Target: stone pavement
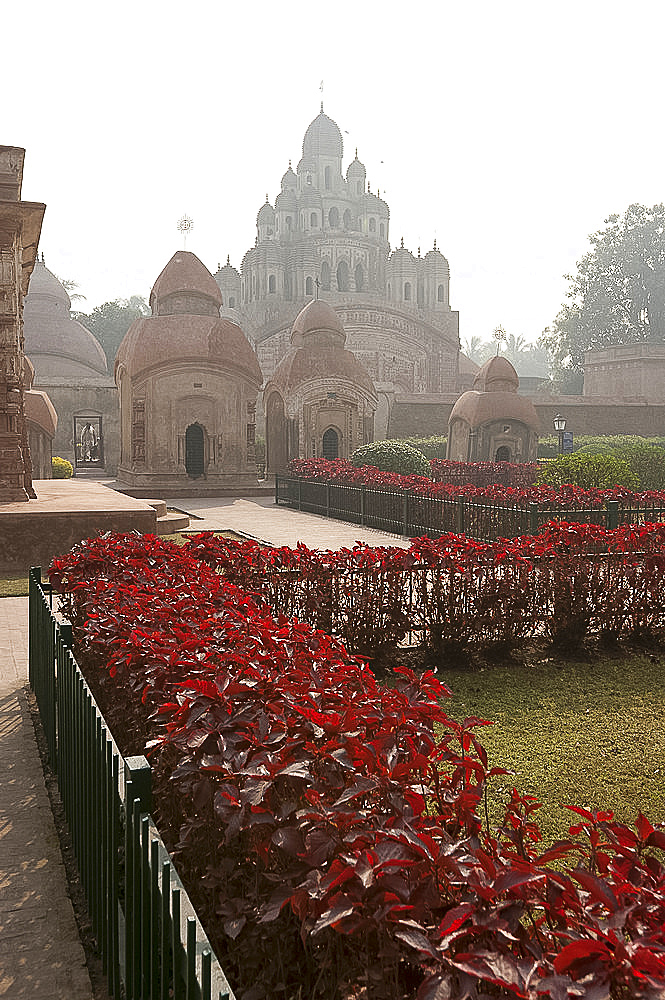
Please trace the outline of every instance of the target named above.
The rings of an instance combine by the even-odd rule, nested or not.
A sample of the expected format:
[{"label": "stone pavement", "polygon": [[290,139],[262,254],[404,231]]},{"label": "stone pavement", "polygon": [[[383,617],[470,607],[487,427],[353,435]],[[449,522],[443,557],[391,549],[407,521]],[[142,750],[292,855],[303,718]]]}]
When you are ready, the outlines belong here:
[{"label": "stone pavement", "polygon": [[28,598],[5,598],[0,601],[0,998],[38,997],[42,1000],[91,1000],[93,995],[84,954],[68,892],[65,872],[25,691],[28,675]]},{"label": "stone pavement", "polygon": [[379,546],[394,545],[408,548],[409,540],[400,536],[317,515],[275,506],[273,496],[260,496],[248,498],[166,498],[168,507],[179,509],[199,518],[191,520],[189,532],[229,529],[245,533],[276,546],[294,546],[300,541],[310,547],[335,550],[344,547],[352,547],[357,540]]},{"label": "stone pavement", "polygon": [[[0,605],[0,998],[38,997],[42,1000],[92,1000],[92,989],[68,891],[64,868],[26,697],[28,670],[28,598],[3,598]],[[299,540],[313,548],[351,547],[357,539],[378,545],[408,545],[407,539],[319,516],[276,507],[271,497],[236,499],[179,498],[168,503],[201,518],[192,522],[193,530],[232,529],[276,545],[296,545]]]}]

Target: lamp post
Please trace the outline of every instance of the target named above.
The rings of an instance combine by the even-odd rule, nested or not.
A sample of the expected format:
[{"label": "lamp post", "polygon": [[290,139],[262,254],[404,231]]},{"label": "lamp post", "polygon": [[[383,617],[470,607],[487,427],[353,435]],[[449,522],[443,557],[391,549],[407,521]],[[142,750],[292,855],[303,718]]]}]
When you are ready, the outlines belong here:
[{"label": "lamp post", "polygon": [[558,433],[559,445],[559,454],[563,454],[563,437],[566,425],[566,419],[558,412],[553,421],[554,430]]}]

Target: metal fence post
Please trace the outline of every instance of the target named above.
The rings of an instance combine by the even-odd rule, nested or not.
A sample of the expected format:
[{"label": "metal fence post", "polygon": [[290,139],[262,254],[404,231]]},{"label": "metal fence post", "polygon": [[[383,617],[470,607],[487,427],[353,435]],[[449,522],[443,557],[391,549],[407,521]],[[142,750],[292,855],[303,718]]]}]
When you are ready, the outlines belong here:
[{"label": "metal fence post", "polygon": [[409,503],[408,505],[409,496],[406,492],[403,494],[402,515],[403,530],[402,532],[403,536],[408,536],[409,532],[408,527]]},{"label": "metal fence post", "polygon": [[364,528],[365,522],[365,486],[361,486],[361,498],[360,519],[360,523]]},{"label": "metal fence post", "polygon": [[142,971],[142,881],[140,838],[141,834],[141,814],[149,813],[151,806],[151,769],[144,755],[125,758],[126,801],[125,806],[125,930],[126,991],[128,1000],[138,1000],[142,995],[141,983]]},{"label": "metal fence post", "polygon": [[458,499],[456,502],[455,515],[455,533],[460,534],[464,534],[464,505],[462,500]]},{"label": "metal fence post", "polygon": [[29,662],[28,662],[30,686],[34,693],[35,686],[36,667],[38,652],[38,603],[40,598],[41,568],[37,566],[29,569]]},{"label": "metal fence post", "polygon": [[330,516],[330,485],[328,482],[326,485],[326,517],[329,518]]},{"label": "metal fence post", "polygon": [[59,625],[59,632],[62,643],[67,648],[71,650],[73,641],[72,632],[72,625],[68,622],[61,622]]},{"label": "metal fence post", "polygon": [[529,531],[531,535],[537,535],[539,530],[539,507],[538,503],[534,502],[529,504]]},{"label": "metal fence post", "polygon": [[274,500],[276,507],[279,502],[279,476],[276,472],[275,477],[275,500]]},{"label": "metal fence post", "polygon": [[606,527],[609,529],[617,529],[619,526],[619,501],[615,500],[608,500],[606,506],[607,506],[606,519]]},{"label": "metal fence post", "polygon": [[298,510],[301,511],[302,509],[302,480],[298,478]]}]

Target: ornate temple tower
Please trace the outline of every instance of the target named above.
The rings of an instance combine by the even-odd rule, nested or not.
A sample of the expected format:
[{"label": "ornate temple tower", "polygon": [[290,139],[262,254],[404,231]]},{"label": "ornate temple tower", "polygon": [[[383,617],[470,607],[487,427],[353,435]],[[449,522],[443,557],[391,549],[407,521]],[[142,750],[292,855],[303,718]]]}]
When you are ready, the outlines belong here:
[{"label": "ornate temple tower", "polygon": [[322,109],[305,130],[300,160],[282,175],[280,191],[272,204],[268,195],[258,211],[255,245],[243,257],[240,274],[228,263],[214,275],[224,295],[222,314],[239,323],[255,346],[265,380],[270,380],[291,348],[291,328],[298,313],[312,299],[326,300],[338,315],[347,336],[347,347],[367,370],[379,397],[374,433],[385,438],[393,400],[421,402],[427,394],[447,394],[451,402],[469,380],[460,369],[459,314],[450,307],[448,262],[436,245],[422,257],[401,246],[392,251],[389,241],[389,204],[370,188],[365,167],[356,154],[343,172],[344,142],[339,126]]},{"label": "ornate temple tower", "polygon": [[45,205],[20,200],[25,149],[11,146],[0,146],[0,502],[21,501],[36,497],[32,485],[32,475],[23,389],[24,357],[23,318],[23,302],[36,258]]}]

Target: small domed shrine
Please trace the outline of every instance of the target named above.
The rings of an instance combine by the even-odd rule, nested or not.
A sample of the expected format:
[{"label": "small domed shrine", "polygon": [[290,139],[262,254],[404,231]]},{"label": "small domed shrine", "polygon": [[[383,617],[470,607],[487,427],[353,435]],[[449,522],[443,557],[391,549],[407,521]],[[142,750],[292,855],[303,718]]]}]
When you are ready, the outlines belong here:
[{"label": "small domed shrine", "polygon": [[450,460],[464,462],[493,461],[526,462],[536,460],[539,429],[539,419],[532,401],[518,395],[519,378],[512,364],[505,358],[497,356],[484,363],[475,377],[473,389],[464,392],[454,405],[449,421],[447,455]]},{"label": "small domed shrine", "polygon": [[185,250],[176,252],[156,280],[150,296],[151,317],[135,320],[124,338],[116,357],[115,377],[120,396],[121,432],[121,455],[117,481],[134,488],[165,491],[186,487],[189,492],[205,488],[239,487],[257,485],[254,444],[256,398],[263,379],[255,353],[239,326],[220,316],[221,292],[210,272],[194,254]]},{"label": "small domed shrine", "polygon": [[[119,453],[119,423],[117,389],[108,373],[105,353],[92,333],[70,315],[71,301],[63,283],[46,267],[43,258],[35,263],[24,305],[25,352],[34,367],[34,388],[47,392],[58,415],[57,429],[52,444],[53,454],[66,459],[73,464],[76,474],[86,469],[92,472],[115,472]],[[85,447],[89,436],[95,437],[93,449]]]},{"label": "small domed shrine", "polygon": [[377,406],[377,393],[367,370],[345,346],[346,334],[337,313],[326,301],[314,300],[304,307],[296,318],[291,331],[291,349],[279,365],[265,390],[267,467],[270,472],[282,471],[291,459],[301,457],[348,458],[356,448],[373,440],[374,418]]}]

